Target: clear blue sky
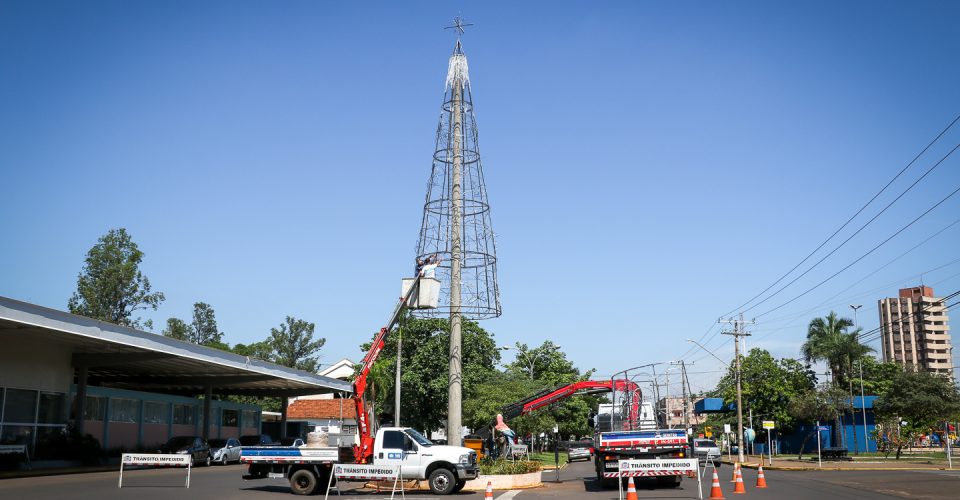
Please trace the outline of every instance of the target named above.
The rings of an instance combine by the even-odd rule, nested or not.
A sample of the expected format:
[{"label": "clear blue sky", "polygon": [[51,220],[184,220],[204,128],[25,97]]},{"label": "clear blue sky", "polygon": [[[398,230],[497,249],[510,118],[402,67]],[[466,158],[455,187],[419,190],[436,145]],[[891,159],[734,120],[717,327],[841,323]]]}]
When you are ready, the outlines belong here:
[{"label": "clear blue sky", "polygon": [[[168,300],[151,317],[159,327],[169,316],[187,317],[195,300],[211,303],[229,343],[259,341],[288,314],[314,321],[327,342],[321,362],[362,357],[358,346],[382,325],[399,292],[399,279],[411,270],[452,35],[443,29],[458,12],[475,25],[465,36],[500,264],[503,318],[483,322],[500,343],[557,341],[580,367],[605,375],[630,366],[677,358],[722,315],[756,294],[800,260],[878,190],[960,112],[957,2],[524,2],[335,2],[0,1],[0,222],[0,295],[65,310],[86,252],[109,228],[125,226],[146,254],[143,270]],[[876,301],[920,280],[916,275],[960,257],[960,223],[862,282],[854,283],[960,216],[960,194],[864,260],[806,297],[761,318],[748,345],[766,347],[779,356],[797,356],[808,320],[833,308],[848,315],[850,302],[865,304],[859,316],[865,329],[878,325]],[[746,314],[750,317],[791,298],[862,254],[960,185],[960,152],[832,257],[780,295]],[[950,132],[865,213],[871,216],[960,140],[960,126]],[[694,389],[712,385],[720,364],[705,354],[692,351]],[[923,275],[940,295],[960,289],[959,263]],[[709,345],[724,359],[732,358],[732,345],[711,333]]]}]

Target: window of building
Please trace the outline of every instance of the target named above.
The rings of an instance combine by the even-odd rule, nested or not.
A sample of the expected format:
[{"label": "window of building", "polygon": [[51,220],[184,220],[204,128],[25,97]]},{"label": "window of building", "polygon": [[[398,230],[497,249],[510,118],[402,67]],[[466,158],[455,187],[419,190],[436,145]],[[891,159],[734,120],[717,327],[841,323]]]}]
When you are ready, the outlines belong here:
[{"label": "window of building", "polygon": [[144,404],[144,412],[143,423],[150,423],[165,424],[169,422],[169,404],[167,403],[154,401],[146,401]]},{"label": "window of building", "polygon": [[106,405],[106,398],[95,396],[87,396],[86,399],[84,411],[84,419],[92,421],[105,421]]},{"label": "window of building", "polygon": [[246,427],[256,427],[258,423],[257,418],[257,412],[254,410],[242,410],[242,415],[243,425]]},{"label": "window of building", "polygon": [[222,411],[222,418],[221,422],[222,426],[226,426],[235,427],[238,425],[238,410],[224,409]]},{"label": "window of building", "polygon": [[180,425],[194,425],[194,405],[175,404],[173,408],[173,423]]},{"label": "window of building", "polygon": [[139,421],[139,417],[140,401],[136,399],[122,398],[111,398],[110,405],[110,422],[116,422],[135,423]]},{"label": "window of building", "polygon": [[4,401],[3,418],[4,422],[21,423],[34,423],[36,420],[36,411],[37,391],[17,389],[6,389],[6,393]]},{"label": "window of building", "polygon": [[37,422],[44,424],[63,424],[66,416],[65,411],[65,394],[52,392],[41,392],[39,395],[39,402],[37,414]]}]

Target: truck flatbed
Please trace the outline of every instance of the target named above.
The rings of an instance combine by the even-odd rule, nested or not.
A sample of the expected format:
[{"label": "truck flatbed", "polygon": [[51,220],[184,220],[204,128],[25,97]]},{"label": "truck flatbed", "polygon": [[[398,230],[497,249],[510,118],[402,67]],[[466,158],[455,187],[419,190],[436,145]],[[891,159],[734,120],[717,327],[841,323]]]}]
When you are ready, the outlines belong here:
[{"label": "truck flatbed", "polygon": [[254,464],[282,464],[297,463],[301,464],[332,463],[339,462],[340,455],[338,447],[292,447],[270,446],[243,446],[241,450],[241,463]]}]

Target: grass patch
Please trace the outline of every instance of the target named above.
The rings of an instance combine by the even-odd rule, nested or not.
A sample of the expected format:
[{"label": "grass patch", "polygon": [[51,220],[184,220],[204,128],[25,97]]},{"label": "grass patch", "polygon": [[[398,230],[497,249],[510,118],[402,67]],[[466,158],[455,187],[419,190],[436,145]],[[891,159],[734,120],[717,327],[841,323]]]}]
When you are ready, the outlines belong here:
[{"label": "grass patch", "polygon": [[[545,453],[530,453],[530,459],[541,463],[545,465],[553,466],[555,464],[555,460],[554,453],[550,452]],[[561,466],[567,463],[567,454],[564,452],[559,454],[559,465]]]},{"label": "grass patch", "polygon": [[512,461],[504,459],[495,459],[485,458],[480,461],[480,473],[484,475],[504,475],[523,474],[542,470],[540,462],[523,460]]}]

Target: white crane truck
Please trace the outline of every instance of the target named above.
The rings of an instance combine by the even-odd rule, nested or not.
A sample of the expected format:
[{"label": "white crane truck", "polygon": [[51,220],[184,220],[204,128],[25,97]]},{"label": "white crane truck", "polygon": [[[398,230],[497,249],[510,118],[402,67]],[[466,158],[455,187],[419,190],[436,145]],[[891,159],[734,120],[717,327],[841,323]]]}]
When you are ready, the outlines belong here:
[{"label": "white crane truck", "polygon": [[[243,479],[281,478],[289,480],[292,492],[301,495],[309,495],[328,483],[335,463],[340,462],[392,466],[400,465],[403,479],[427,480],[432,493],[444,495],[460,491],[468,480],[476,478],[479,474],[476,452],[469,448],[458,446],[435,445],[414,429],[399,427],[381,427],[373,437],[364,397],[368,374],[384,346],[386,338],[415,294],[421,289],[421,282],[405,291],[386,326],[379,331],[363,361],[361,370],[353,382],[354,388],[352,399],[355,401],[360,443],[342,455],[339,447],[280,447],[274,446],[242,447],[241,462],[248,465],[248,472]],[[436,279],[419,277],[420,282]]]}]

